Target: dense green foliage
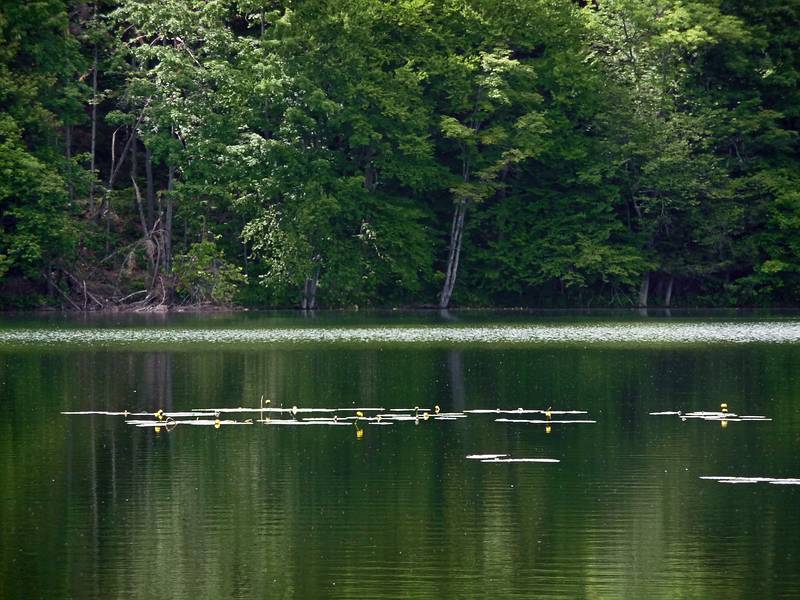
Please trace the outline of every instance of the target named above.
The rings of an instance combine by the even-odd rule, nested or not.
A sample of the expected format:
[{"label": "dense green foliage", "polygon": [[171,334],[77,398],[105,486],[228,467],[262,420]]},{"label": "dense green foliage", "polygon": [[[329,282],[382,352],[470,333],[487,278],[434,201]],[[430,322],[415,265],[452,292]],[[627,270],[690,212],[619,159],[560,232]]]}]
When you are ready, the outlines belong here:
[{"label": "dense green foliage", "polygon": [[800,288],[800,91],[800,3],[796,0],[605,0],[589,3],[562,0],[126,0],[3,2],[0,8],[0,296],[6,305],[49,303],[84,309],[120,304],[140,308],[179,302],[225,303],[235,299],[262,306],[428,305],[524,305],[795,304]]},{"label": "dense green foliage", "polygon": [[246,277],[241,272],[241,268],[234,266],[227,261],[213,242],[209,241],[194,243],[187,252],[176,256],[173,263],[173,270],[177,290],[185,294],[193,301],[199,303],[210,303],[227,304],[234,299],[237,285],[246,282]]}]

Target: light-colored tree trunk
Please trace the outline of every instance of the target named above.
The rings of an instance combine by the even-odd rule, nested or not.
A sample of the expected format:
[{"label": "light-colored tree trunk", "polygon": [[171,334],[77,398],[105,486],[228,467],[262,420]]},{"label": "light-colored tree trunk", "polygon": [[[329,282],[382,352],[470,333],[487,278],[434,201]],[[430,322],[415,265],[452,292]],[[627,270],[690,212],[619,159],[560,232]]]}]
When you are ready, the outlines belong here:
[{"label": "light-colored tree trunk", "polygon": [[[98,52],[97,45],[95,42],[93,52],[92,99],[91,133],[90,152],[90,169],[92,176],[90,184],[89,205],[90,210],[94,210],[95,204],[95,199],[96,179],[95,175],[96,161],[97,103],[97,90]],[[96,6],[95,8],[95,17],[96,15]]]},{"label": "light-colored tree trunk", "polygon": [[134,189],[136,202],[139,216],[140,220],[140,225],[142,229],[142,236],[145,240],[149,238],[150,234],[146,221],[142,204],[142,200],[140,190],[136,181],[134,177],[132,177],[132,182]]},{"label": "light-colored tree trunk", "polygon": [[173,208],[173,201],[172,194],[174,187],[175,168],[170,166],[168,172],[168,179],[167,192],[165,196],[164,236],[164,265],[165,273],[171,274],[172,244]]},{"label": "light-colored tree trunk", "polygon": [[664,307],[671,307],[671,300],[673,291],[674,281],[674,276],[670,275],[667,283],[664,295]]},{"label": "light-colored tree trunk", "polygon": [[139,216],[143,239],[147,240],[150,236],[149,225],[145,216],[142,196],[137,182],[138,170],[138,165],[136,147],[136,141],[134,141],[131,158],[130,176],[134,189],[134,198],[137,211]]},{"label": "light-colored tree trunk", "polygon": [[461,200],[456,203],[451,227],[450,244],[445,279],[440,297],[439,308],[448,308],[456,281],[462,243],[465,218],[467,208],[467,204],[465,200]]},{"label": "light-colored tree trunk", "polygon": [[301,310],[316,310],[316,294],[320,271],[318,268],[312,277],[309,277],[305,280],[302,292],[301,301]]},{"label": "light-colored tree trunk", "polygon": [[152,299],[156,289],[156,284],[158,280],[159,272],[162,263],[161,258],[163,255],[160,245],[163,237],[159,235],[155,235],[155,231],[152,231],[146,220],[141,192],[134,176],[131,179],[134,189],[136,202],[142,230],[142,236],[146,255],[148,259],[147,296],[148,301]]},{"label": "light-colored tree trunk", "polygon": [[130,170],[131,178],[135,180],[138,176],[138,158],[137,153],[138,137],[135,130],[132,132],[133,140],[131,148],[131,153]]},{"label": "light-colored tree trunk", "polygon": [[650,271],[644,273],[642,279],[639,292],[638,306],[647,308],[648,304],[648,300],[650,283]]},{"label": "light-colored tree trunk", "polygon": [[148,228],[152,228],[155,222],[155,188],[153,174],[153,164],[151,151],[145,143],[145,162],[146,192],[147,222]]},{"label": "light-colored tree trunk", "polygon": [[[174,187],[175,168],[170,166],[168,172],[167,190],[163,195],[163,210],[160,210],[159,244],[158,248],[160,255],[161,273],[159,277],[162,287],[162,298],[161,303],[168,305],[172,303],[174,295],[174,283],[171,270],[172,248],[173,206],[172,192]],[[154,276],[153,287],[155,288],[156,280]],[[155,271],[158,272],[158,264]]]},{"label": "light-colored tree trunk", "polygon": [[110,192],[112,190],[118,174],[124,164],[126,158],[129,151],[130,151],[137,134],[136,133],[138,127],[141,122],[142,118],[141,115],[139,119],[136,123],[130,130],[128,138],[125,143],[117,161],[115,157],[115,134],[112,138],[112,146],[111,150],[112,156],[112,163],[107,187]]}]

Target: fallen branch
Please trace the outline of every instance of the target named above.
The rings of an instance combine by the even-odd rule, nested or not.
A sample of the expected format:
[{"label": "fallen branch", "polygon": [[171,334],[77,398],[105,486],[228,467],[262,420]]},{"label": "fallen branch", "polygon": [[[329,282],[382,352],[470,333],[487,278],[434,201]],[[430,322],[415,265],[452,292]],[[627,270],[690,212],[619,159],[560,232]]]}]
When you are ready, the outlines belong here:
[{"label": "fallen branch", "polygon": [[119,304],[121,304],[127,300],[135,296],[142,294],[148,294],[148,290],[141,290],[134,292],[116,301]]},{"label": "fallen branch", "polygon": [[87,296],[101,308],[105,308],[105,304],[96,298],[92,293],[88,291],[85,280],[80,280],[73,274],[65,269],[60,270],[76,283],[75,284],[82,288],[84,296],[84,309],[82,310],[87,310],[86,303],[87,305],[86,298]]},{"label": "fallen branch", "polygon": [[53,289],[55,289],[76,311],[81,311],[80,306],[75,303],[64,291],[59,288],[49,275],[46,278],[50,283]]}]

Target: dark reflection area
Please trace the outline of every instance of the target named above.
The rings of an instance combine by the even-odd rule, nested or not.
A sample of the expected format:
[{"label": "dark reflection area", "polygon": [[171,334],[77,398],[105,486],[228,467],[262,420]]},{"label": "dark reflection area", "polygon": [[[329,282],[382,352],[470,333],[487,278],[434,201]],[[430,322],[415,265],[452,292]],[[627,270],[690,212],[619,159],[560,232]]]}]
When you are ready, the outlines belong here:
[{"label": "dark reflection area", "polygon": [[464,371],[462,353],[460,350],[447,350],[447,361],[451,394],[451,399],[450,406],[452,410],[461,411],[465,409],[465,394]]},{"label": "dark reflection area", "polygon": [[[800,347],[769,345],[603,349],[580,347],[386,347],[378,346],[157,352],[39,351],[0,354],[0,598],[78,597],[82,598],[417,597],[792,597],[800,587],[800,488],[788,486],[734,486],[699,480],[700,475],[800,477],[800,380],[797,375]],[[587,410],[597,424],[540,426],[496,423],[490,415],[472,415],[464,420],[365,426],[361,440],[349,427],[183,427],[169,433],[134,428],[115,417],[61,416],[60,410],[144,410],[258,406],[262,395],[276,406],[358,407],[440,407],[444,410],[526,407]],[[716,410],[723,401],[734,412],[769,415],[772,422],[721,424],[648,415],[661,410]],[[468,453],[494,453],[561,459],[561,464],[485,464],[464,459]]]},{"label": "dark reflection area", "polygon": [[[172,378],[173,374],[172,353],[164,352],[154,352],[145,354],[141,368],[141,375],[137,374],[129,383],[139,395],[141,407],[157,407],[166,411],[173,410],[173,387]],[[137,381],[141,382],[137,389]]]}]

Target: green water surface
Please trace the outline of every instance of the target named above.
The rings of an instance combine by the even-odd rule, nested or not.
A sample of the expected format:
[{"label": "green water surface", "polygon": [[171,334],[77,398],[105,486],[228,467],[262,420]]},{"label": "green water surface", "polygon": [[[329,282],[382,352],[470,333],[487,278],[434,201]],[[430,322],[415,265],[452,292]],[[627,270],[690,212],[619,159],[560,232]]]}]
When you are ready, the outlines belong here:
[{"label": "green water surface", "polygon": [[[755,598],[800,598],[800,485],[730,485],[699,479],[706,475],[800,477],[800,344],[760,342],[639,344],[422,342],[272,343],[125,344],[3,343],[2,330],[42,331],[57,328],[202,328],[448,326],[453,322],[437,314],[323,315],[315,320],[283,314],[108,318],[87,321],[28,317],[4,318],[0,332],[0,598]],[[283,407],[441,407],[442,411],[518,407],[586,410],[597,423],[552,426],[500,423],[491,415],[474,415],[455,421],[420,420],[387,426],[340,427],[180,427],[170,432],[126,426],[123,417],[60,415],[74,410],[189,410],[193,408],[258,406],[262,396]],[[456,316],[454,326],[624,324],[642,321],[640,316],[490,315]],[[769,416],[772,421],[720,423],[649,415],[652,411],[718,410],[723,402],[734,412]],[[483,452],[558,459],[560,463],[483,463],[465,458]],[[713,316],[651,317],[651,323],[754,320]],[[784,314],[760,319],[769,323],[797,322]]]}]

